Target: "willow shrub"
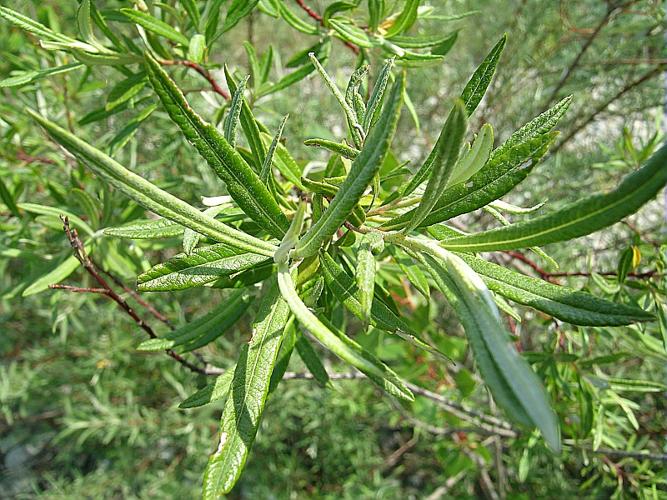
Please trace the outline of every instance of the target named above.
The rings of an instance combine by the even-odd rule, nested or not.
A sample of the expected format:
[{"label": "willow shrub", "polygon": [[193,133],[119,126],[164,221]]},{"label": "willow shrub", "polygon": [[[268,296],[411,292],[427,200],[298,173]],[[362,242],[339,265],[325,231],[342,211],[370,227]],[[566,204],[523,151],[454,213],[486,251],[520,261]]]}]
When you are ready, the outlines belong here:
[{"label": "willow shrub", "polygon": [[[236,81],[231,71],[225,72],[232,99],[220,127],[206,121],[195,111],[160,62],[161,45],[147,39],[144,53],[105,47],[92,36],[91,18],[104,27],[89,1],[80,7],[80,30],[89,37],[75,41],[3,7],[1,15],[42,38],[47,49],[68,51],[80,61],[48,72],[69,71],[83,64],[141,64],[115,95],[124,96],[148,84],[171,119],[223,183],[228,195],[207,200],[208,209],[200,210],[127,169],[106,152],[30,108],[26,111],[50,136],[109,185],[159,217],[104,229],[108,238],[149,238],[182,237],[182,252],[137,276],[139,292],[173,291],[199,287],[204,298],[213,288],[226,290],[223,304],[163,337],[141,343],[139,350],[188,353],[215,341],[242,318],[251,314],[252,339],[238,349],[237,363],[180,405],[189,408],[217,401],[224,403],[218,444],[204,473],[204,498],[213,498],[230,491],[240,477],[255,437],[268,396],[277,389],[294,349],[323,388],[334,386],[313,344],[314,340],[394,398],[409,402],[415,398],[410,384],[347,333],[335,316],[339,303],[359,320],[356,329],[376,328],[412,344],[444,363],[450,362],[433,341],[411,327],[410,317],[396,307],[391,292],[376,282],[378,262],[394,261],[417,290],[436,301],[432,288],[442,293],[463,326],[480,375],[496,402],[519,428],[537,429],[555,454],[561,451],[559,422],[541,380],[515,347],[498,310],[508,310],[508,301],[528,306],[569,324],[585,326],[620,326],[654,319],[638,305],[624,305],[528,276],[494,263],[487,252],[529,249],[546,257],[540,246],[571,240],[613,225],[655,197],[667,182],[667,149],[666,145],[610,192],[591,195],[559,209],[511,225],[501,214],[527,211],[498,200],[518,186],[544,157],[557,134],[554,129],[571,101],[566,98],[516,131],[496,148],[491,124],[471,131],[471,118],[488,89],[505,43],[504,37],[494,46],[457,98],[451,101],[436,145],[415,173],[392,159],[392,142],[406,97],[406,81],[410,72],[406,52],[396,51],[379,70],[373,86],[368,81],[369,67],[361,64],[341,90],[323,68],[321,51],[315,48],[299,57],[304,70],[285,84],[254,87],[256,95],[278,91],[315,70],[338,102],[348,133],[340,142],[310,137],[305,143],[331,152],[325,167],[305,172],[281,141],[285,119],[274,135],[255,118],[245,98],[247,79]],[[329,27],[343,40],[358,47],[394,47],[398,44],[426,47],[426,42],[399,35],[411,25],[412,1],[392,21],[383,27],[386,38],[368,34],[378,25],[378,2],[370,2],[371,28],[364,30],[328,14]],[[202,60],[208,41],[215,39],[219,20],[205,22],[206,35],[183,36],[182,32],[142,11],[122,9],[121,14],[147,31],[187,48],[192,60]],[[502,225],[490,230],[465,234],[449,222],[454,217],[481,209],[494,213]],[[257,2],[233,2],[221,32],[247,14]],[[286,16],[282,2],[261,2]],[[23,76],[23,80],[49,77],[44,72]],[[242,131],[249,148],[241,147],[236,138]],[[201,25],[201,12],[196,8],[190,15]],[[92,242],[98,234],[85,234]]]}]

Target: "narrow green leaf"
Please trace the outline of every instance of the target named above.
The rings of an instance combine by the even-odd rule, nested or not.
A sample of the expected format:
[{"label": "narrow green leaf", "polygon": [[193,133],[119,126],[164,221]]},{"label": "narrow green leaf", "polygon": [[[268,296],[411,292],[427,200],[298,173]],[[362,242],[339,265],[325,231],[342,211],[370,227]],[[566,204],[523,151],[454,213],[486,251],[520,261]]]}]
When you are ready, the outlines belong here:
[{"label": "narrow green leaf", "polygon": [[572,324],[587,326],[618,326],[655,319],[653,315],[639,308],[611,302],[568,287],[556,285],[540,279],[530,277],[471,255],[459,254],[458,256],[482,277],[489,289],[515,302],[529,306]]},{"label": "narrow green leaf", "polygon": [[[433,225],[461,214],[470,212],[486,205],[506,194],[527,177],[535,166],[544,155],[556,135],[546,134],[516,145],[510,149],[498,148],[483,168],[466,182],[457,184],[448,188],[440,198],[431,212],[421,223],[422,227]],[[385,229],[399,229],[405,226],[412,216],[412,210],[384,224]]]},{"label": "narrow green leaf", "polygon": [[382,107],[384,101],[386,88],[391,74],[391,70],[396,59],[391,58],[386,60],[378,76],[368,101],[366,113],[364,117],[363,126],[365,132],[368,132],[375,124],[379,118]]},{"label": "narrow green leaf", "polygon": [[84,232],[89,236],[94,237],[94,231],[89,224],[84,221],[79,217],[70,211],[60,208],[56,208],[38,204],[30,203],[18,203],[19,208],[28,212],[40,215],[45,215],[59,217],[62,215],[67,216],[71,225]]},{"label": "narrow green leaf", "polygon": [[14,198],[4,181],[0,177],[0,199],[15,217],[20,217],[20,213],[18,207]]},{"label": "narrow green leaf", "polygon": [[380,118],[369,134],[359,156],[354,160],[347,178],[330,204],[319,220],[314,224],[299,242],[295,250],[295,256],[302,258],[313,255],[318,252],[322,244],[329,239],[348,217],[361,198],[364,192],[378,171],[384,161],[394,134],[400,114],[403,90],[405,85],[405,77],[403,74],[394,84],[388,101]]},{"label": "narrow green leaf", "polygon": [[269,388],[269,395],[273,393],[283,378],[286,372],[293,353],[297,335],[294,318],[295,317],[291,316],[285,328],[281,345],[271,378]]},{"label": "narrow green leaf", "polygon": [[22,29],[31,33],[32,33],[45,40],[66,43],[73,43],[77,41],[63,34],[56,32],[34,20],[20,13],[6,7],[0,5],[0,17],[1,17]]},{"label": "narrow green leaf", "polygon": [[332,388],[333,384],[330,379],[328,374],[318,354],[310,342],[303,334],[299,334],[296,341],[296,348],[299,355],[308,370],[322,387]]},{"label": "narrow green leaf", "polygon": [[282,0],[277,1],[277,7],[279,8],[281,17],[291,26],[295,29],[303,33],[310,35],[319,35],[319,27],[303,20],[292,12],[285,4]]},{"label": "narrow green leaf", "polygon": [[111,111],[117,107],[124,104],[131,99],[140,93],[146,85],[148,81],[146,76],[143,72],[132,75],[121,81],[113,87],[107,96],[107,101],[105,107],[106,111]]},{"label": "narrow green leaf", "polygon": [[195,29],[195,30],[199,31],[200,24],[201,18],[200,12],[196,0],[180,0],[179,2],[183,7],[187,13]]},{"label": "narrow green leaf", "polygon": [[223,124],[224,136],[233,148],[236,144],[236,131],[240,118],[243,102],[243,95],[245,91],[246,85],[250,77],[248,75],[240,81],[233,94],[229,111]]},{"label": "narrow green leaf", "polygon": [[414,24],[417,18],[420,0],[406,0],[403,9],[386,32],[384,37],[389,38],[405,32]]},{"label": "narrow green leaf", "polygon": [[370,233],[362,236],[357,255],[357,266],[355,274],[355,280],[357,287],[361,313],[364,323],[370,322],[371,311],[374,295],[376,268],[376,262],[372,247],[376,244],[377,233]]},{"label": "narrow green leaf", "polygon": [[64,129],[51,122],[32,110],[27,108],[28,113],[36,121],[62,146],[81,160],[98,175],[141,205],[157,214],[190,228],[219,242],[228,244],[232,248],[267,256],[272,256],[275,249],[274,245],[232,228],[215,219],[206,216],[192,206],[162,190],[144,179],[128,170],[111,158]]},{"label": "narrow green leaf", "polygon": [[217,280],[223,276],[229,276],[248,269],[261,262],[265,261],[266,257],[253,253],[248,253],[231,248],[223,244],[218,244],[194,249],[190,255],[180,254],[154,267],[138,276],[138,290],[143,291],[170,291],[202,286]]},{"label": "narrow green leaf", "polygon": [[456,165],[447,185],[448,186],[454,185],[468,180],[482,168],[485,166],[489,159],[493,148],[494,138],[493,129],[490,124],[485,124],[481,129],[474,141],[469,151],[462,157]]},{"label": "narrow green leaf", "polygon": [[216,499],[230,491],[238,480],[245,465],[249,451],[254,441],[266,401],[271,377],[289,316],[290,309],[285,301],[281,298],[274,278],[265,283],[262,291],[263,297],[254,323],[252,336],[247,351],[243,349],[236,365],[228,399],[222,413],[220,439],[217,449],[210,457],[204,474],[203,499]]},{"label": "narrow green leaf", "polygon": [[181,92],[155,59],[146,53],[146,65],[151,83],[174,122],[178,124],[185,136],[197,149],[217,174],[226,184],[227,189],[240,208],[273,236],[282,237],[288,225],[287,220],[268,189],[257,175],[215,127],[204,122],[190,107]]},{"label": "narrow green leaf", "polygon": [[316,138],[304,140],[305,145],[325,148],[345,158],[353,160],[359,155],[360,151],[343,143]]},{"label": "narrow green leaf", "polygon": [[430,176],[420,203],[417,208],[413,210],[412,217],[404,230],[408,232],[419,226],[422,221],[427,217],[442,195],[447,185],[456,165],[467,127],[466,111],[462,101],[457,101],[451,111],[434,148],[436,152],[430,170]]},{"label": "narrow green leaf", "polygon": [[37,71],[26,71],[4,79],[0,80],[0,88],[18,87],[55,75],[64,73],[84,67],[84,65],[80,63],[72,63],[61,66]]},{"label": "narrow green leaf", "polygon": [[[22,292],[22,297],[26,297],[40,293],[48,289],[50,285],[59,283],[73,273],[81,264],[75,256],[71,255],[63,261],[56,265],[53,269],[42,276],[35,281]],[[90,245],[86,245],[86,252],[90,251]]]},{"label": "narrow green leaf", "polygon": [[422,258],[438,287],[445,295],[460,319],[471,346],[481,375],[498,404],[516,421],[530,427],[537,427],[552,450],[559,452],[561,447],[558,421],[550,405],[542,383],[525,360],[519,355],[510,342],[490,293],[479,276],[461,259],[428,240],[421,240],[416,246],[425,253]]},{"label": "narrow green leaf", "polygon": [[136,24],[140,25],[145,29],[157,35],[168,39],[187,47],[189,45],[189,41],[187,37],[181,33],[177,31],[170,25],[156,18],[148,13],[129,8],[121,8],[120,12],[130,20]]},{"label": "narrow green leaf", "polygon": [[369,24],[369,28],[371,32],[376,32],[381,20],[384,15],[385,5],[385,0],[368,0]]},{"label": "narrow green leaf", "polygon": [[227,11],[224,25],[222,29],[222,33],[228,31],[239,23],[242,19],[250,14],[259,2],[259,0],[233,0]]},{"label": "narrow green leaf", "polygon": [[663,145],[647,162],[643,167],[625,177],[617,188],[607,193],[600,193],[570,204],[560,210],[523,222],[481,233],[464,236],[443,242],[443,246],[450,249],[464,251],[483,251],[506,250],[545,245],[551,243],[569,240],[592,233],[614,224],[637,211],[640,207],[655,197],[667,182],[667,145]]},{"label": "narrow green leaf", "polygon": [[362,29],[349,22],[345,22],[338,19],[330,19],[328,23],[340,37],[343,40],[363,48],[371,48],[375,45],[366,32]]},{"label": "narrow green leaf", "polygon": [[519,144],[528,142],[530,140],[548,133],[554,128],[568,109],[572,99],[572,95],[564,98],[549,109],[536,117],[511,135],[508,140],[495,151],[493,155],[499,155]]},{"label": "narrow green leaf", "polygon": [[132,239],[155,239],[181,237],[184,231],[184,227],[177,223],[167,219],[148,219],[136,221],[120,226],[114,227],[108,227],[104,229],[104,235],[112,237]]},{"label": "narrow green leaf", "polygon": [[422,49],[430,48],[449,43],[458,36],[456,32],[443,35],[409,36],[402,36],[398,35],[391,38],[391,42],[403,48]]},{"label": "narrow green leaf", "polygon": [[347,120],[353,140],[356,146],[360,148],[364,139],[361,133],[362,126],[358,123],[355,111],[348,103],[339,88],[323,67],[315,55],[312,53],[308,55],[316,69],[333,95],[336,99],[343,110]]},{"label": "narrow green leaf", "polygon": [[[187,398],[179,404],[179,408],[184,409],[188,409],[203,406],[207,404],[222,400],[226,400],[228,397],[235,369],[235,365],[226,370],[223,374],[216,377],[215,381],[205,386]],[[243,345],[242,350],[247,350],[247,345]]]},{"label": "narrow green leaf", "polygon": [[290,117],[287,114],[282,120],[276,133],[270,145],[265,158],[263,162],[262,167],[260,173],[260,177],[263,182],[268,183],[271,176],[271,171],[274,159],[274,155],[282,136],[283,131],[287,120]]},{"label": "narrow green leaf", "polygon": [[473,74],[462,93],[461,98],[464,101],[468,116],[472,115],[484,96],[491,82],[496,69],[497,64],[506,44],[507,35],[504,35],[496,44]]},{"label": "narrow green leaf", "polygon": [[[241,114],[240,121],[246,137],[251,148],[254,160],[255,168],[258,171],[266,154],[266,149],[261,139],[261,132],[260,125],[255,118],[246,100],[242,98],[241,109]],[[237,90],[237,85],[228,67],[225,65],[224,70],[227,83],[230,90],[234,94]]]},{"label": "narrow green leaf", "polygon": [[136,349],[140,351],[156,351],[175,348],[183,346],[178,352],[187,352],[211,342],[223,334],[236,323],[245,312],[250,304],[250,297],[248,293],[242,290],[238,290],[227,295],[221,304],[210,312],[170,332],[163,337],[145,340]]},{"label": "narrow green leaf", "polygon": [[283,262],[278,265],[278,282],[282,296],[286,300],[295,316],[302,326],[306,329],[325,347],[340,358],[365,374],[388,393],[403,400],[412,401],[414,397],[411,391],[406,387],[404,383],[392,370],[370,353],[365,350],[357,343],[341,332],[334,333],[332,325],[327,325],[319,318],[313,314],[298,296],[287,263]]}]

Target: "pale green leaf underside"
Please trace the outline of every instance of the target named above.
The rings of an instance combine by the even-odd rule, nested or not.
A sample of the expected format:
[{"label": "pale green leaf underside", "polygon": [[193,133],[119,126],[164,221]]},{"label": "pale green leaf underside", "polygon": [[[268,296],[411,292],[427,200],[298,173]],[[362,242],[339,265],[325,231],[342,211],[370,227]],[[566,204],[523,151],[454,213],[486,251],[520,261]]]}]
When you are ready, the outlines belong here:
[{"label": "pale green leaf underside", "polygon": [[445,295],[460,319],[472,348],[481,375],[499,405],[513,418],[522,424],[539,428],[546,441],[554,451],[560,451],[560,438],[557,418],[551,408],[542,383],[527,363],[515,350],[509,340],[509,336],[502,325],[498,311],[490,293],[479,276],[461,259],[431,242],[416,245],[423,252],[422,261],[428,268],[437,286]]}]

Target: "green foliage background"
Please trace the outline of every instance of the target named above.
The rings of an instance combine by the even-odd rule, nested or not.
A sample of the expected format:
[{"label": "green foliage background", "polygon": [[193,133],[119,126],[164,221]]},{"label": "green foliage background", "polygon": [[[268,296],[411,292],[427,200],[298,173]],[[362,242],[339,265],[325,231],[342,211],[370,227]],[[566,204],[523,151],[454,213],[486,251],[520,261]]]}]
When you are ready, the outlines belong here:
[{"label": "green foliage background", "polygon": [[[580,329],[522,309],[521,341],[549,389],[572,434],[582,433],[584,418],[592,418],[590,434],[555,458],[535,436],[497,440],[471,433],[450,431],[466,425],[428,400],[419,398],[409,414],[362,380],[338,381],[338,391],[325,391],[311,381],[288,380],[271,396],[246,470],[232,498],[410,498],[507,494],[515,498],[626,496],[664,499],[667,490],[665,393],[595,387],[589,380],[611,377],[667,383],[663,325],[657,322],[643,330],[635,327]],[[176,406],[205,383],[204,377],[193,375],[165,356],[135,351],[142,338],[136,326],[105,298],[52,290],[22,299],[24,289],[70,253],[55,216],[32,216],[10,223],[9,207],[0,207],[0,495],[21,498],[129,498],[198,496],[206,460],[216,442],[221,405],[185,411]],[[659,71],[664,70],[664,4],[658,1],[635,1],[612,13],[555,97],[575,94],[573,106],[559,127],[562,139],[582,128],[542,164],[510,201],[525,207],[548,199],[552,207],[597,190],[614,187],[622,176],[640,165],[660,141],[660,105],[665,100]],[[420,131],[405,113],[394,144],[400,160],[423,158],[438,136],[445,101],[458,95],[473,70],[504,31],[509,33],[508,47],[477,120],[492,122],[500,140],[548,106],[554,89],[613,3],[598,1],[507,0],[501,3],[472,0],[430,3],[444,16],[480,11],[456,21],[420,23],[413,31],[460,30],[458,41],[443,64],[411,71],[407,87],[419,118]],[[98,106],[121,75],[105,66],[84,81],[80,70],[19,88],[0,88],[0,175],[22,202],[71,207],[77,215],[86,216],[83,207],[64,202],[75,185],[98,197],[103,185],[49,144],[21,109],[35,98],[61,102],[66,120],[91,143],[105,144],[135,113],[130,109],[83,127],[75,122]],[[652,273],[650,278],[621,280],[613,276],[561,277],[561,281],[627,303],[638,295],[652,295],[664,302],[664,203],[654,203],[612,230],[547,249],[566,271],[615,271],[630,244],[642,253],[636,273]],[[458,362],[456,369],[372,334],[359,341],[376,349],[402,375],[467,406],[488,411],[488,398],[476,377],[463,340],[443,301],[426,301],[415,293],[403,297],[427,332],[447,331],[440,346]],[[213,195],[218,181],[159,109],[119,154],[126,165],[186,200]],[[343,125],[333,100],[318,77],[310,77],[285,91],[258,102],[254,113],[273,131],[286,113],[291,114],[283,137],[298,161],[313,157],[313,150],[302,145],[302,139],[314,136],[336,139]],[[283,60],[313,42],[277,20],[255,12],[219,40],[209,58],[245,74],[248,70],[242,41],[251,40],[261,55],[271,44]],[[129,284],[142,269],[173,254],[170,248],[120,240],[105,240],[96,257]],[[36,46],[36,39],[0,22],[0,74],[52,64]],[[151,294],[150,301],[177,325],[211,308],[221,296],[188,291],[176,295]],[[52,0],[21,1],[10,7],[74,34],[76,5]],[[251,327],[243,324],[206,349],[206,355],[224,368],[232,364]],[[327,68],[339,82],[348,79],[355,55],[336,41]],[[108,221],[129,217],[139,209],[114,192]],[[646,450],[664,459],[645,460],[589,450],[593,445],[616,450]],[[221,102],[195,91],[188,96],[210,119]],[[178,72],[180,85],[197,91],[207,84],[193,72]],[[77,271],[66,282],[92,287],[84,273]],[[493,219],[482,213],[462,222],[492,225]],[[128,7],[130,2],[108,1],[104,8]],[[330,2],[307,2],[320,13]],[[653,72],[641,85],[630,85]],[[289,370],[304,371],[296,361]]]}]

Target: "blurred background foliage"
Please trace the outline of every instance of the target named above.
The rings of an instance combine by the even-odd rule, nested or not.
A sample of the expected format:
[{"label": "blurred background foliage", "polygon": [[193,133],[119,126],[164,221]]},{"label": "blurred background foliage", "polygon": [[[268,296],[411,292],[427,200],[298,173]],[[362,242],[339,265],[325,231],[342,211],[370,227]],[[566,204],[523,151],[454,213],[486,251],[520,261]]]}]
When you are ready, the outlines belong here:
[{"label": "blurred background foliage", "polygon": [[[143,210],[106,187],[54,146],[22,112],[23,105],[60,106],[60,119],[92,143],[109,148],[123,164],[187,200],[220,195],[218,182],[159,108],[147,117],[140,113],[153,98],[145,88],[107,113],[103,107],[124,77],[122,69],[98,65],[14,86],[5,79],[26,76],[26,72],[72,62],[70,56],[42,50],[34,37],[0,21],[0,181],[19,206],[0,205],[0,496],[23,498],[128,498],[197,496],[206,459],[215,442],[221,405],[179,410],[178,403],[207,383],[166,356],[136,352],[142,332],[105,297],[34,287],[35,282],[71,255],[56,214],[42,207],[66,208],[96,230],[137,218]],[[339,381],[335,392],[305,380],[286,380],[271,398],[247,469],[232,498],[429,498],[483,496],[490,498],[620,497],[667,498],[667,420],[665,394],[650,383],[667,383],[666,324],[663,310],[655,311],[661,320],[646,326],[582,329],[521,309],[522,321],[507,317],[529,359],[547,383],[563,425],[567,445],[562,457],[554,457],[534,435],[507,438],[471,431],[468,422],[430,399],[418,398],[408,413],[362,380]],[[498,141],[562,97],[574,93],[573,104],[561,124],[556,148],[509,202],[527,206],[546,201],[553,206],[611,186],[645,160],[663,139],[664,72],[666,68],[664,1],[450,0],[423,2],[436,8],[429,18],[416,23],[410,33],[459,34],[443,63],[410,70],[408,88],[415,116],[404,113],[393,149],[398,159],[418,164],[437,138],[447,101],[458,95],[471,73],[502,33],[508,32],[508,44],[477,120],[493,123]],[[612,230],[547,249],[569,274],[536,257],[508,253],[502,263],[619,301],[639,301],[648,296],[665,303],[665,206],[660,199]],[[419,329],[437,340],[457,365],[439,363],[372,333],[359,341],[382,355],[402,376],[468,408],[489,412],[489,399],[476,377],[464,342],[441,301],[428,301],[407,287],[394,298],[414,313]],[[322,80],[311,76],[280,92],[268,94],[252,102],[256,116],[272,131],[289,112],[285,143],[300,162],[325,161],[326,155],[301,144],[306,137],[339,137],[344,125]],[[257,10],[219,38],[207,54],[211,78],[224,83],[221,65],[226,63],[236,75],[253,74],[242,42],[249,42],[260,57],[272,49],[271,82],[287,74],[286,61],[314,43],[313,36],[297,32],[286,23]],[[137,273],[173,254],[174,242],[101,239],[92,257],[131,288]],[[176,325],[208,310],[224,297],[218,290],[148,295],[147,300]],[[76,37],[76,2],[16,0],[11,8]],[[220,119],[227,103],[200,74],[183,66],[174,72],[197,108],[210,120]],[[225,368],[234,361],[239,345],[248,339],[249,325],[244,325],[205,348],[206,356]],[[347,81],[358,56],[339,40],[333,40],[326,69],[339,81]],[[284,2],[306,23],[313,21],[302,5],[322,15],[331,1]],[[147,3],[151,8],[182,15],[187,2],[168,1]],[[460,224],[492,224],[494,220],[485,212],[461,218]],[[132,6],[130,1],[93,2],[101,12]],[[95,286],[79,268],[64,283]],[[374,48],[368,53],[376,71],[386,51]],[[380,269],[387,283],[400,290],[391,268]],[[113,29],[136,39],[130,25],[117,22]],[[260,95],[259,82],[250,81],[251,97]],[[304,371],[295,359],[289,370]]]}]

